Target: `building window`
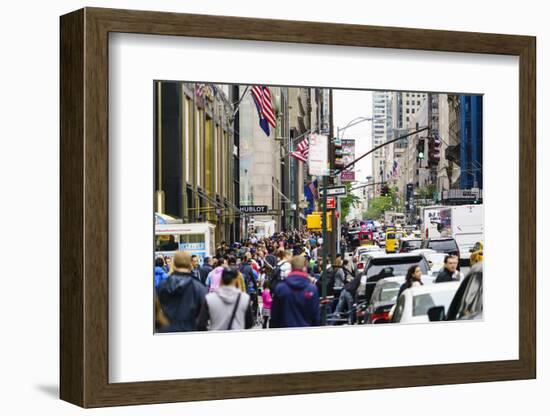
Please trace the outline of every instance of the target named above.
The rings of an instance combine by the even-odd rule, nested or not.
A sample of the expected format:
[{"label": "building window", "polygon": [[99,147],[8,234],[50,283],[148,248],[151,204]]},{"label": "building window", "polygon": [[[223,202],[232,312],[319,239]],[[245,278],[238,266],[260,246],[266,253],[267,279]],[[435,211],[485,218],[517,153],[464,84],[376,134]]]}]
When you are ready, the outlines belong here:
[{"label": "building window", "polygon": [[420,107],[421,102],[419,99],[417,102],[418,107],[419,105]]},{"label": "building window", "polygon": [[183,148],[184,156],[183,154],[184,166],[184,176],[183,180],[184,184],[191,181],[192,165],[193,157],[191,157],[192,148],[192,144],[193,120],[193,102],[189,98],[184,96],[184,107],[183,136]]},{"label": "building window", "polygon": [[410,113],[410,109],[408,108],[406,108],[406,113],[409,114]]},{"label": "building window", "polygon": [[413,108],[412,107],[411,111],[414,115],[415,112],[415,109]]},{"label": "building window", "polygon": [[204,146],[202,145],[204,128],[204,115],[203,117],[204,110],[200,109],[196,109],[195,138],[195,142],[194,151],[193,155],[195,160],[195,182],[196,186],[202,186],[203,182],[202,162],[204,155]]}]

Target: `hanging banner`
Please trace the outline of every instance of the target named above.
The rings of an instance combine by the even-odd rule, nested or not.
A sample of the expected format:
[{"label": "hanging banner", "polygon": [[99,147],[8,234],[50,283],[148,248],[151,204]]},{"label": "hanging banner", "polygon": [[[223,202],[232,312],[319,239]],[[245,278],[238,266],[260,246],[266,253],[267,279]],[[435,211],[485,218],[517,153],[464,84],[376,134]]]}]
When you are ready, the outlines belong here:
[{"label": "hanging banner", "polygon": [[313,176],[329,176],[328,144],[328,135],[312,134],[309,137],[309,156],[308,158],[309,174]]},{"label": "hanging banner", "polygon": [[[355,160],[355,139],[341,139],[342,147],[342,155],[343,167],[351,163]],[[354,165],[341,173],[341,181],[346,182],[350,182],[355,181],[355,176]]]}]

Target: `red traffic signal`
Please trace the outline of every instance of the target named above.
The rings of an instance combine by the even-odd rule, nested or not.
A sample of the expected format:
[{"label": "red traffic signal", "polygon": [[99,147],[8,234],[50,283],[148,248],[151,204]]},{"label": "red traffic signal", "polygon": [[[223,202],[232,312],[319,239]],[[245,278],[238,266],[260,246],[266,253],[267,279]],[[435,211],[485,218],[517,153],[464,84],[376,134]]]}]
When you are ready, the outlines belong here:
[{"label": "red traffic signal", "polygon": [[431,138],[429,142],[429,161],[432,163],[438,163],[440,159],[441,155],[441,140],[437,138]]}]

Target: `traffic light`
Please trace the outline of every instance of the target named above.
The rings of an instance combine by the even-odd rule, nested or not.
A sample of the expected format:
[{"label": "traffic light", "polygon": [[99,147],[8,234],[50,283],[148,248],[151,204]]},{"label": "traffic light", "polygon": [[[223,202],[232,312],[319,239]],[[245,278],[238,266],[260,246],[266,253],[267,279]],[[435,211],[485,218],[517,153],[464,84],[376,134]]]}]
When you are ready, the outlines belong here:
[{"label": "traffic light", "polygon": [[424,159],[425,149],[425,143],[424,139],[419,139],[417,145],[417,156],[418,160],[422,160]]},{"label": "traffic light", "polygon": [[442,141],[437,138],[433,137],[429,140],[429,163],[433,165],[437,165],[439,163],[441,154],[441,142]]},{"label": "traffic light", "polygon": [[340,139],[336,138],[334,140],[333,138],[334,158],[334,168],[337,169],[344,167],[343,152],[342,142]]},{"label": "traffic light", "polygon": [[389,195],[390,191],[389,192],[389,188],[388,186],[384,184],[381,189],[381,196],[385,196]]}]

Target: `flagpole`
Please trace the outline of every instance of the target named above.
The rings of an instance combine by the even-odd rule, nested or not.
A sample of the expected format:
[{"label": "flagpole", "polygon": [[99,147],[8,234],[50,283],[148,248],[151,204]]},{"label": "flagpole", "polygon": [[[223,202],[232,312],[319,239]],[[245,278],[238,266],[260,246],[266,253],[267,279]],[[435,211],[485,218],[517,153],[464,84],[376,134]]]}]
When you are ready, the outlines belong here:
[{"label": "flagpole", "polygon": [[232,121],[235,117],[235,116],[239,109],[239,107],[241,103],[249,89],[249,85],[248,87],[247,85],[242,95],[238,101],[234,104],[233,103],[234,109],[231,118]]}]

